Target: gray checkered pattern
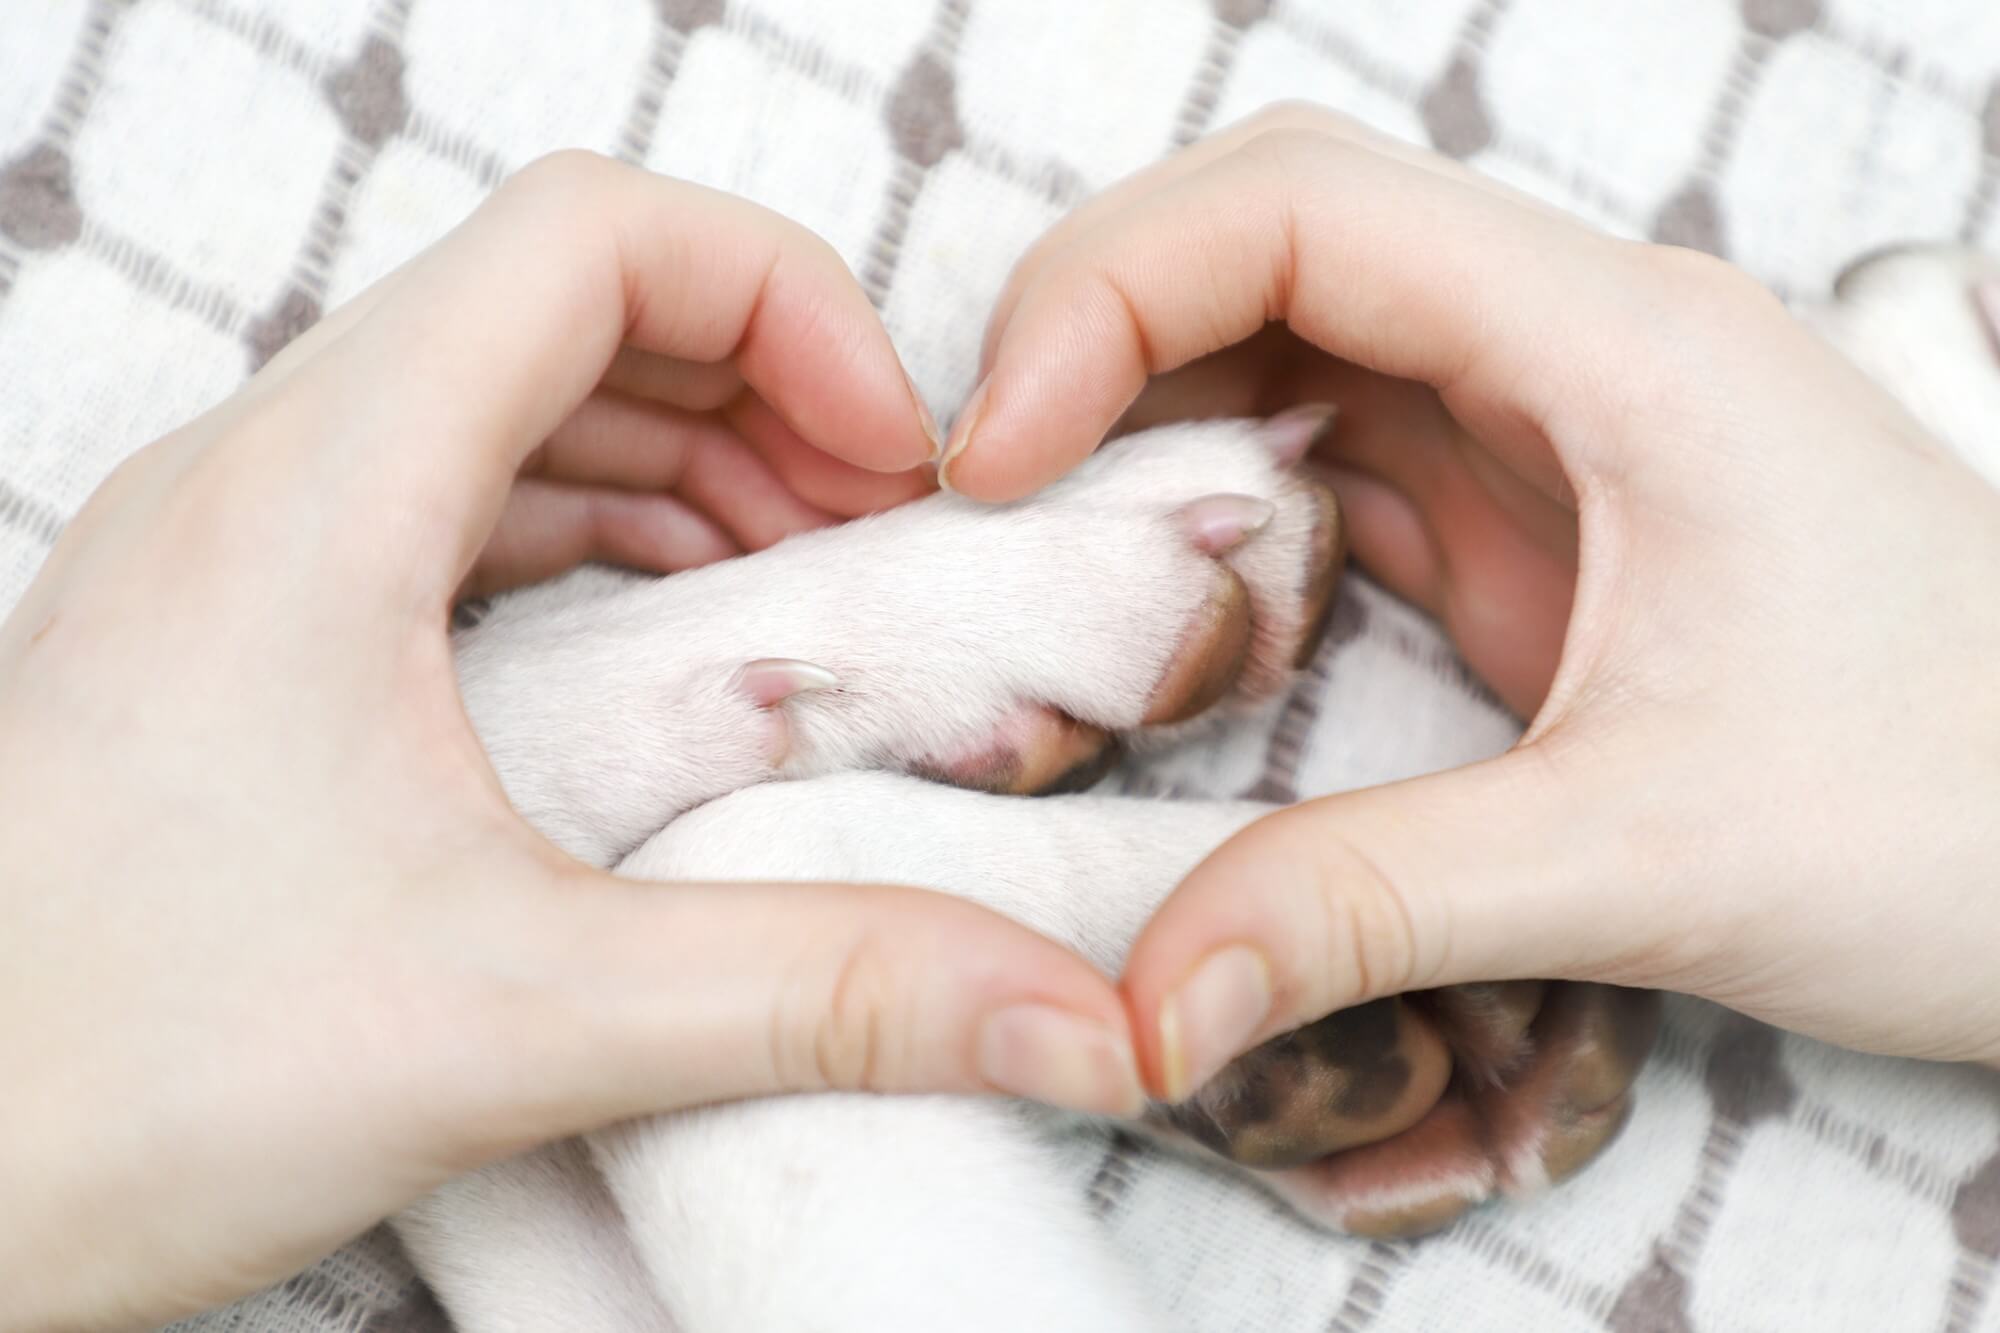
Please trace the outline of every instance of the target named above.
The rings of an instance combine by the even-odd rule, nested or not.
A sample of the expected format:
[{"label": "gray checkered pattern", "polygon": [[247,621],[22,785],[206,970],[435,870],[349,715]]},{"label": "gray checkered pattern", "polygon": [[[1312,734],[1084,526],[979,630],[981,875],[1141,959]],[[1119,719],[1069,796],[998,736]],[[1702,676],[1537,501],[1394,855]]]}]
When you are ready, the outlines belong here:
[{"label": "gray checkered pattern", "polygon": [[[1985,0],[1619,0],[735,0],[9,0],[0,28],[0,607],[12,605],[74,508],[126,452],[227,394],[289,338],[463,216],[508,170],[558,145],[585,145],[763,200],[826,234],[860,276],[933,404],[955,404],[972,382],[981,318],[1015,255],[1070,205],[1115,176],[1277,96],[1310,96],[1453,155],[1623,233],[1727,253],[1785,294],[1816,294],[1852,255],[1915,237],[2000,242],[2000,8]],[[1481,1212],[1424,1244],[1362,1244],[1317,1235],[1220,1172],[1166,1159],[1132,1140],[1080,1137],[1063,1150],[1078,1185],[1186,1328],[1337,1330],[1434,1328],[2000,1330],[2000,1082],[1984,1074],[1846,1056],[1693,1003],[1676,1003],[1629,1132],[1584,1179],[1527,1206]],[[1199,761],[1142,775],[1153,790],[1287,796],[1402,775],[1340,746],[1339,717],[1364,703],[1371,669],[1415,661],[1454,685],[1459,712],[1425,723],[1455,744],[1505,745],[1511,727],[1423,619],[1357,582],[1326,649],[1269,735],[1239,734]],[[378,1232],[271,1292],[185,1327],[207,1330],[439,1330],[443,1320],[386,1234]]]}]

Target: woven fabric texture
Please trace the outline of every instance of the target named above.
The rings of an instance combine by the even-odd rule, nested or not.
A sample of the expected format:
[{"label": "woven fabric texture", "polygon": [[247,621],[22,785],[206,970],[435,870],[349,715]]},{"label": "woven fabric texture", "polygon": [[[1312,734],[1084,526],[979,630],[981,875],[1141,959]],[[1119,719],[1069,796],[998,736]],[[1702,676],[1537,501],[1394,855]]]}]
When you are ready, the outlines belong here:
[{"label": "woven fabric texture", "polygon": [[[223,397],[302,328],[453,224],[510,170],[554,147],[582,145],[762,200],[825,234],[862,279],[930,402],[947,410],[971,387],[982,320],[1014,257],[1064,211],[1109,180],[1277,97],[1311,97],[1472,164],[1617,231],[1725,253],[1787,296],[1817,295],[1846,261],[1885,242],[1941,237],[2000,245],[2000,7],[1978,0],[889,0],[13,0],[0,11],[0,611],[14,603],[76,506],[127,452]],[[1064,1168],[1188,1330],[2000,1330],[2000,1082],[1982,1073],[1849,1056],[1690,1002],[1676,1002],[1630,1129],[1596,1168],[1542,1201],[1482,1211],[1421,1244],[1370,1244],[1319,1234],[1232,1179],[1115,1136],[1065,1143]],[[1512,725],[1472,683],[1429,623],[1356,580],[1327,646],[1273,727],[1139,779],[1164,792],[1281,795],[1374,782],[1507,740]],[[207,1333],[437,1333],[446,1323],[389,1236],[380,1230],[270,1292],[178,1327]],[[1368,707],[1371,673],[1414,662],[1446,683],[1453,705],[1410,724],[1418,741],[1391,757],[1343,746],[1340,717]]]}]

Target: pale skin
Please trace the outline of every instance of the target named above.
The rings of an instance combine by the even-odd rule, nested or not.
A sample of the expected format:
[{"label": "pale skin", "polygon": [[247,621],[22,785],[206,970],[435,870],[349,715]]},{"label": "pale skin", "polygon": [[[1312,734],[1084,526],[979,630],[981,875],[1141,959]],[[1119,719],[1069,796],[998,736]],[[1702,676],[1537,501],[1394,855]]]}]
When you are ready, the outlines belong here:
[{"label": "pale skin", "polygon": [[988,330],[984,381],[947,441],[947,484],[993,501],[1043,485],[1117,425],[1331,400],[1343,414],[1326,446],[1359,565],[1442,620],[1471,665],[1532,725],[1504,758],[1413,782],[1310,802],[1251,826],[1194,872],[1140,937],[1122,979],[1149,1088],[1176,1098],[1252,1043],[1376,995],[1473,980],[1554,976],[1691,992],[1807,1034],[1860,1049],[1959,1062],[2000,1059],[2000,595],[2000,497],[1738,270],[1689,252],[1616,241],[1453,164],[1388,140],[1314,107],[1277,107],[1120,184],[1063,222],[1019,264]]},{"label": "pale skin", "polygon": [[[1469,660],[1534,727],[1517,752],[1474,769],[1302,806],[1252,827],[1199,869],[1141,938],[1120,990],[1048,941],[946,897],[866,886],[634,887],[568,863],[508,810],[455,696],[444,618],[458,590],[505,587],[591,557],[675,569],[922,492],[932,444],[886,337],[846,270],[806,232],[741,202],[576,156],[533,167],[442,243],[300,339],[233,400],[139,454],[91,499],[0,636],[0,1192],[23,1225],[0,1230],[2,1327],[144,1327],[275,1280],[456,1172],[532,1142],[698,1101],[820,1087],[1021,1092],[1065,1102],[1061,1079],[1024,1087],[1023,1067],[1066,1071],[1100,1094],[1130,1042],[1151,1091],[1177,1094],[1260,1038],[1376,995],[1458,981],[1546,975],[1680,988],[1848,1045],[1953,1060],[2000,1056],[1999,911],[2000,501],[1742,275],[1699,257],[1612,241],[1462,171],[1311,110],[1287,109],[1203,143],[1089,204],[1025,259],[993,320],[988,386],[955,426],[948,482],[983,500],[1024,494],[1070,467],[1118,423],[1336,401],[1343,419],[1328,445],[1358,561],[1446,622]],[[999,1072],[983,1033],[1028,1007]]]},{"label": "pale skin", "polygon": [[[646,1112],[740,1096],[810,1088],[1010,1090],[1114,1112],[1137,1103],[1124,1010],[1106,978],[1041,936],[943,895],[867,886],[640,886],[579,867],[531,832],[510,809],[458,699],[445,627],[456,590],[520,583],[591,556],[668,569],[927,491],[935,441],[882,328],[839,257],[798,226],[744,202],[578,154],[531,166],[447,239],[313,329],[231,400],[130,459],[87,503],[0,634],[0,1193],[0,1328],[145,1328],[276,1281],[454,1174],[530,1144]],[[1125,1071],[1107,1106],[1089,1060]]]}]

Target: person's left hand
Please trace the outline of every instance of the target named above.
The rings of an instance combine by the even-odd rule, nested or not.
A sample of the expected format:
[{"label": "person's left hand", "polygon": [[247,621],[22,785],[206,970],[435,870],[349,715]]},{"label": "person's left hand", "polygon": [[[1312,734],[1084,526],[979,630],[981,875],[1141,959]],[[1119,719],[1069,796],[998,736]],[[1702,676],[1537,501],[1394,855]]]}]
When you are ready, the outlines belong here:
[{"label": "person's left hand", "polygon": [[922,490],[933,444],[884,329],[837,255],[803,229],[749,203],[579,154],[529,167],[443,242],[304,335],[227,402],[130,459],[91,497],[0,634],[0,1330],[147,1326],[278,1279],[453,1174],[531,1144],[640,1114],[739,1096],[823,1088],[1021,1093],[1096,1111],[1134,1110],[1140,1099],[1124,1011],[1107,979],[1045,937],[944,895],[862,885],[641,885],[580,866],[533,833],[509,806],[460,701],[445,623],[458,590],[524,580],[592,556],[665,569]]}]

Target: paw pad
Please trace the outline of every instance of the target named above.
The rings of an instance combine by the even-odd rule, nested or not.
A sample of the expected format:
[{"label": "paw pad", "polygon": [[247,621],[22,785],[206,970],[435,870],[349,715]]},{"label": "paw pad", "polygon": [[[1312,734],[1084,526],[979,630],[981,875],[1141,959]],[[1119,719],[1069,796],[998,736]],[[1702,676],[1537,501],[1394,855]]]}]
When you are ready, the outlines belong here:
[{"label": "paw pad", "polygon": [[1529,1194],[1575,1174],[1614,1140],[1630,1109],[1630,1089],[1657,1036],[1658,994],[1579,982],[1511,982],[1445,988],[1358,1006],[1277,1038],[1245,1054],[1184,1103],[1155,1112],[1154,1121],[1247,1168],[1307,1217],[1341,1230],[1376,1237],[1412,1236],[1436,1230],[1494,1194]]}]

